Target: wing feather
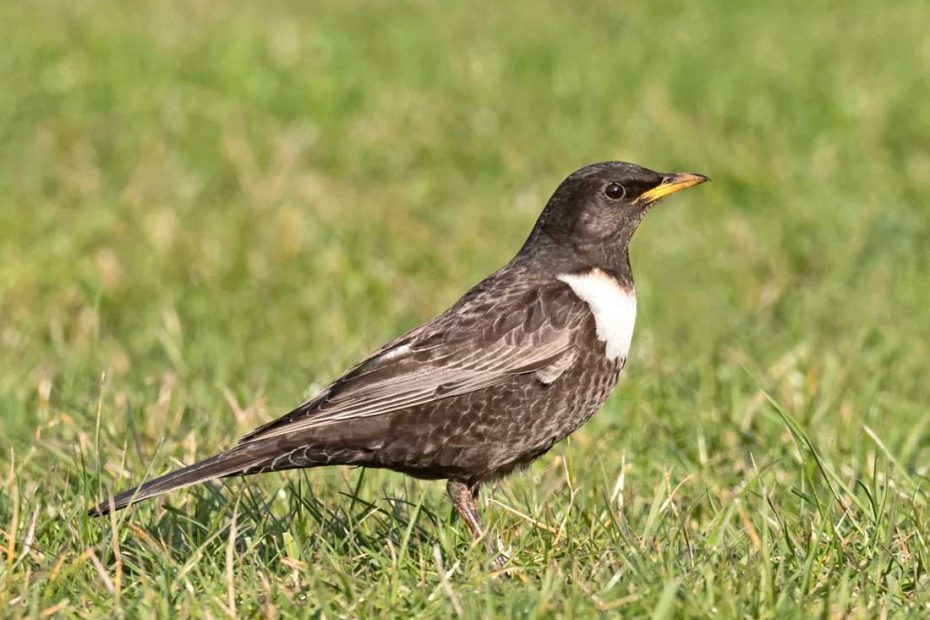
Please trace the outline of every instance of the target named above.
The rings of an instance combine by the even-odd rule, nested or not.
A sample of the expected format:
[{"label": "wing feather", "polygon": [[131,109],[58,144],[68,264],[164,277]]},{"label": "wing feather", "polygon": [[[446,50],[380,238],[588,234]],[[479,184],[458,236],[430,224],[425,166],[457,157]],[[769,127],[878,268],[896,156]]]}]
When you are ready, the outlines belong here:
[{"label": "wing feather", "polygon": [[495,303],[488,303],[489,291],[496,288],[498,298],[501,288],[484,281],[437,319],[395,340],[358,365],[313,398],[282,418],[260,427],[241,439],[243,443],[277,436],[290,435],[352,419],[382,415],[487,388],[517,375],[532,373],[551,367],[566,356],[573,356],[573,329],[585,316],[584,309],[562,283],[544,286],[530,284],[502,287],[509,293]]}]

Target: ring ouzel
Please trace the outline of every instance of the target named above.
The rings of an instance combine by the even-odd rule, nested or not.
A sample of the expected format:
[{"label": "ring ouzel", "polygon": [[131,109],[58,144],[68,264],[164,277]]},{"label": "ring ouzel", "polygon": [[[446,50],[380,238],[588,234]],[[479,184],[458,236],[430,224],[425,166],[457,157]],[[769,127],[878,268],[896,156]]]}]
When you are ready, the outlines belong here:
[{"label": "ring ouzel", "polygon": [[474,537],[481,537],[483,528],[475,503],[479,487],[532,462],[587,421],[600,408],[616,384],[628,356],[636,314],[636,300],[629,256],[630,240],[648,210],[660,198],[708,180],[702,175],[687,173],[659,173],[631,163],[605,162],[586,166],[567,177],[550,198],[523,247],[511,261],[472,288],[445,312],[382,347],[293,411],[252,431],[230,450],[155,479],[103,501],[89,512],[96,516],[169,491],[211,479],[327,465],[350,465],[391,469],[424,479],[447,479],[450,498]]}]

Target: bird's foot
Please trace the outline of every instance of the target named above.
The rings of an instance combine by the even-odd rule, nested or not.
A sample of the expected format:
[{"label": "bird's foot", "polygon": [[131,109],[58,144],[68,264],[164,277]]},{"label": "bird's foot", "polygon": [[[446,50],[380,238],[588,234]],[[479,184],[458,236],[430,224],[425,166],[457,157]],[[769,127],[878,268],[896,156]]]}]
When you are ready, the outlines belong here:
[{"label": "bird's foot", "polygon": [[504,569],[507,565],[510,559],[506,554],[501,553],[496,555],[491,561],[491,569],[497,570]]},{"label": "bird's foot", "polygon": [[497,550],[496,555],[489,545],[489,550],[492,553],[491,568],[497,570],[504,569],[509,564],[511,557],[508,549],[505,549],[502,541],[500,537],[496,537],[496,542]]}]

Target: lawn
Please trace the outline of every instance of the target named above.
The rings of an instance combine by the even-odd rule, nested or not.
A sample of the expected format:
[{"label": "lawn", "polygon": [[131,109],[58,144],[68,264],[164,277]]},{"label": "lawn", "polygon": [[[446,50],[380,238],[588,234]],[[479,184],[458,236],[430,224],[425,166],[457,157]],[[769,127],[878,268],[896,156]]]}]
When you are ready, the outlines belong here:
[{"label": "lawn", "polygon": [[[926,1],[622,2],[321,2],[16,0],[0,3],[0,615],[8,617],[584,617],[897,617],[930,614],[930,6]],[[230,446],[249,429],[285,412],[383,342],[436,314],[516,252],[555,185],[581,164],[608,159],[708,174],[714,182],[670,199],[651,213],[632,244],[640,311],[632,352],[619,389],[593,421],[528,469],[484,494],[481,509],[512,558],[505,575],[489,573],[484,548],[473,547],[438,483],[418,482],[393,473],[338,468],[276,474],[183,490],[99,521],[84,515],[98,497]]]}]

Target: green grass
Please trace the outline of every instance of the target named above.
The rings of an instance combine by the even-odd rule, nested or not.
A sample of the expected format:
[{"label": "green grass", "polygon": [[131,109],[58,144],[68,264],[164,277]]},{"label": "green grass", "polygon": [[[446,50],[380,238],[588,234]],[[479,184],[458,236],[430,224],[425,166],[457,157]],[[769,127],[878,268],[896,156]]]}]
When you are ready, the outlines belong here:
[{"label": "green grass", "polygon": [[[4,616],[126,616],[473,617],[828,617],[917,616],[930,613],[930,188],[930,7],[925,1],[647,2],[538,3],[377,2],[16,2],[0,2],[0,610]],[[632,245],[641,311],[631,359],[619,390],[592,422],[529,469],[488,492],[481,508],[512,556],[510,578],[489,577],[483,548],[471,548],[438,483],[416,482],[391,473],[338,469],[279,474],[182,491],[102,521],[84,513],[100,495],[230,446],[245,431],[284,412],[382,342],[438,312],[516,252],[549,194],[563,176],[587,162],[616,158],[709,174],[714,182],[670,200],[652,213]]]}]

